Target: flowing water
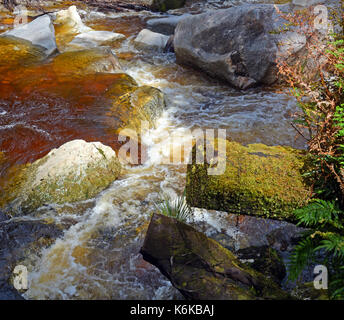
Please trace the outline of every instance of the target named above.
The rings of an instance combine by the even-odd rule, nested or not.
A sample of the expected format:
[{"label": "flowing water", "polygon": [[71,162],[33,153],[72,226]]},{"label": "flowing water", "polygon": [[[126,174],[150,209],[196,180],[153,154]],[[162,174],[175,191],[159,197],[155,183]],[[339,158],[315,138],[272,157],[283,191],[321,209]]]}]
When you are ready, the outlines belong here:
[{"label": "flowing water", "polygon": [[[72,221],[62,236],[50,246],[20,261],[29,268],[29,289],[23,296],[28,299],[164,299],[181,298],[178,293],[157,269],[144,261],[139,253],[149,222],[150,215],[156,210],[155,204],[162,193],[174,196],[181,194],[185,187],[186,165],[161,165],[163,158],[169,156],[171,144],[177,145],[183,143],[190,131],[199,128],[226,129],[229,138],[245,144],[259,142],[269,145],[286,145],[302,148],[304,141],[295,139],[296,134],[290,123],[292,114],[295,110],[295,101],[276,89],[257,88],[241,92],[191,69],[176,65],[174,54],[137,50],[132,41],[145,24],[146,19],[158,15],[149,12],[133,13],[100,13],[83,7],[81,11],[85,23],[94,29],[120,32],[128,36],[125,41],[112,48],[121,60],[124,71],[130,75],[141,85],[148,85],[160,88],[166,95],[167,107],[162,117],[158,120],[157,127],[146,133],[143,139],[148,149],[148,160],[144,165],[126,168],[126,173],[94,199],[83,202],[58,206],[54,205],[41,208],[32,216],[20,219],[47,219],[59,225],[68,220]],[[88,141],[99,141],[111,145],[115,138],[99,124],[107,116],[101,107],[94,113],[86,102],[86,108],[72,108],[58,97],[44,96],[31,92],[23,99],[14,99],[10,105],[5,99],[0,100],[0,151],[5,151],[13,163],[23,163],[34,160],[47,153],[50,149],[75,138],[82,138]],[[180,139],[173,139],[172,134],[177,132]]]}]

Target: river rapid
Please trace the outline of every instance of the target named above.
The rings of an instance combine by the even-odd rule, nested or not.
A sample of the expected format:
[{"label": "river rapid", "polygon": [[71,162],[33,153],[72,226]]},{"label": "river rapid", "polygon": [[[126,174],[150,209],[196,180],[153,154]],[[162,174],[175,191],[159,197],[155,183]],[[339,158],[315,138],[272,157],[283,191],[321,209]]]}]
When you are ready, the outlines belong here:
[{"label": "river rapid", "polygon": [[[50,205],[39,209],[32,215],[14,219],[30,220],[43,219],[64,227],[64,234],[48,247],[31,253],[20,262],[29,268],[29,289],[23,296],[27,299],[179,299],[180,295],[157,269],[144,261],[139,253],[149,221],[161,194],[168,194],[173,197],[182,194],[185,185],[186,165],[171,165],[161,164],[163,158],[169,156],[170,149],[182,144],[192,129],[226,129],[228,138],[241,143],[263,143],[269,145],[285,145],[303,149],[304,143],[296,134],[290,123],[296,109],[295,101],[279,88],[257,88],[240,92],[197,71],[177,65],[174,54],[139,50],[133,44],[133,40],[149,19],[161,14],[148,12],[100,12],[93,8],[79,6],[79,12],[85,24],[97,30],[105,30],[123,33],[128,39],[111,48],[119,58],[125,72],[132,76],[140,84],[160,88],[165,94],[167,107],[163,115],[157,122],[157,127],[144,134],[143,141],[147,148],[148,158],[144,165],[126,167],[125,174],[94,199],[74,204]],[[74,123],[63,120],[79,116],[56,102],[38,101],[25,100],[25,105],[18,100],[11,105],[0,99],[0,151],[6,151],[11,159],[11,165],[35,160],[65,142],[76,138],[107,143],[111,137],[102,135],[94,119],[90,119],[84,132],[72,127]],[[218,6],[218,1],[207,5],[199,3],[179,12],[202,11]],[[3,30],[9,27],[9,17],[3,15],[0,21]],[[221,224],[221,220],[209,216],[209,225]],[[58,129],[59,118],[64,127],[62,131]],[[178,131],[180,139],[171,138]],[[94,122],[95,129],[89,126]],[[197,217],[194,222],[197,227]]]}]

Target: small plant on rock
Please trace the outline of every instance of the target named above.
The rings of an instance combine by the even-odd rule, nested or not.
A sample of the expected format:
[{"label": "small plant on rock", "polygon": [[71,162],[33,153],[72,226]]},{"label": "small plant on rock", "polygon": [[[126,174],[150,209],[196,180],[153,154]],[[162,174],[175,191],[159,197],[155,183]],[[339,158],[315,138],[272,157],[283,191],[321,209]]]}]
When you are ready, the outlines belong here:
[{"label": "small plant on rock", "polygon": [[172,199],[169,195],[165,195],[161,196],[161,201],[158,205],[157,203],[156,206],[160,213],[166,216],[171,217],[185,223],[191,219],[193,215],[193,211],[192,209],[186,202],[185,192],[184,191],[183,195],[179,196],[174,199]]}]

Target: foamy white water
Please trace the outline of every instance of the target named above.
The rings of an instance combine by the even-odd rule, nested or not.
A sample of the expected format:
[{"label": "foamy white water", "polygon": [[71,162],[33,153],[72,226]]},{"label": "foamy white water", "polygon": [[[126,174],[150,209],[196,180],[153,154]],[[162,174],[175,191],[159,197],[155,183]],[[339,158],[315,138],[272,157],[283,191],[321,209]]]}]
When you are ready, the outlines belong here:
[{"label": "foamy white water", "polygon": [[[186,165],[174,165],[162,164],[163,160],[170,157],[171,144],[176,149],[190,139],[190,130],[212,128],[226,128],[229,137],[243,143],[262,142],[269,145],[280,144],[301,146],[302,142],[294,142],[295,131],[290,125],[290,114],[295,111],[295,102],[285,95],[256,89],[240,92],[199,73],[176,65],[174,55],[139,51],[132,46],[134,35],[126,40],[116,52],[134,52],[137,58],[130,61],[123,61],[124,69],[141,85],[150,85],[160,88],[166,95],[167,109],[157,123],[157,127],[144,134],[143,141],[148,150],[148,160],[144,165],[136,167],[127,166],[125,174],[94,199],[81,203],[42,208],[35,213],[37,217],[53,219],[58,225],[65,216],[74,220],[74,224],[65,231],[63,236],[48,248],[43,250],[35,257],[30,256],[24,263],[29,267],[29,289],[25,294],[26,299],[171,299],[181,296],[157,269],[144,261],[139,253],[151,215],[156,209],[155,203],[161,198],[161,194],[167,194],[173,197],[181,194],[185,188]],[[205,222],[215,230],[221,230],[222,217],[215,218],[196,211],[195,224]],[[228,227],[226,232],[235,238],[237,231]],[[94,16],[106,19],[107,15],[94,12]]]}]

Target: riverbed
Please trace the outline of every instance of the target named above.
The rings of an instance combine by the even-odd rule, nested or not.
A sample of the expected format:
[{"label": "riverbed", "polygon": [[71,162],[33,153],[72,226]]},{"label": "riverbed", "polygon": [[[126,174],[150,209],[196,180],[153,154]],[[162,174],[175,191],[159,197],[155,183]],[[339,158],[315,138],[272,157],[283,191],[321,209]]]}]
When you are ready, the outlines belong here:
[{"label": "riverbed", "polygon": [[[48,247],[32,252],[20,262],[29,268],[29,289],[22,295],[27,299],[173,299],[181,297],[166,278],[153,266],[144,261],[139,253],[151,215],[156,209],[156,204],[163,193],[173,197],[182,194],[185,186],[186,164],[172,165],[161,164],[163,158],[169,155],[171,145],[183,144],[183,139],[172,139],[174,133],[178,132],[180,137],[187,137],[190,131],[197,129],[226,129],[228,138],[241,143],[263,143],[269,145],[282,145],[303,148],[304,144],[290,124],[296,108],[294,99],[290,98],[285,89],[277,87],[267,88],[262,87],[241,91],[190,68],[177,65],[174,53],[168,53],[139,49],[133,45],[134,38],[146,25],[146,21],[162,14],[147,11],[137,12],[102,12],[80,4],[79,11],[84,23],[94,29],[118,32],[126,35],[127,39],[111,48],[119,58],[124,71],[135,79],[139,85],[155,86],[164,92],[166,99],[166,109],[154,128],[143,135],[143,142],[147,149],[148,159],[143,165],[126,167],[125,173],[108,188],[93,199],[78,203],[61,205],[51,205],[40,208],[33,215],[16,218],[26,220],[43,219],[64,227],[64,234]],[[102,123],[106,123],[109,116],[100,107],[96,113],[87,108],[72,108],[58,97],[36,96],[34,87],[27,96],[6,101],[4,94],[0,97],[0,150],[9,158],[6,168],[34,161],[65,142],[79,138],[88,141],[98,141],[112,146],[116,145],[114,138]],[[11,27],[11,16],[4,14],[0,20],[2,31]],[[196,10],[208,10],[207,6],[198,3],[189,8],[189,12]],[[59,8],[66,8],[68,4],[61,4]],[[185,8],[180,12],[188,12]]]}]

